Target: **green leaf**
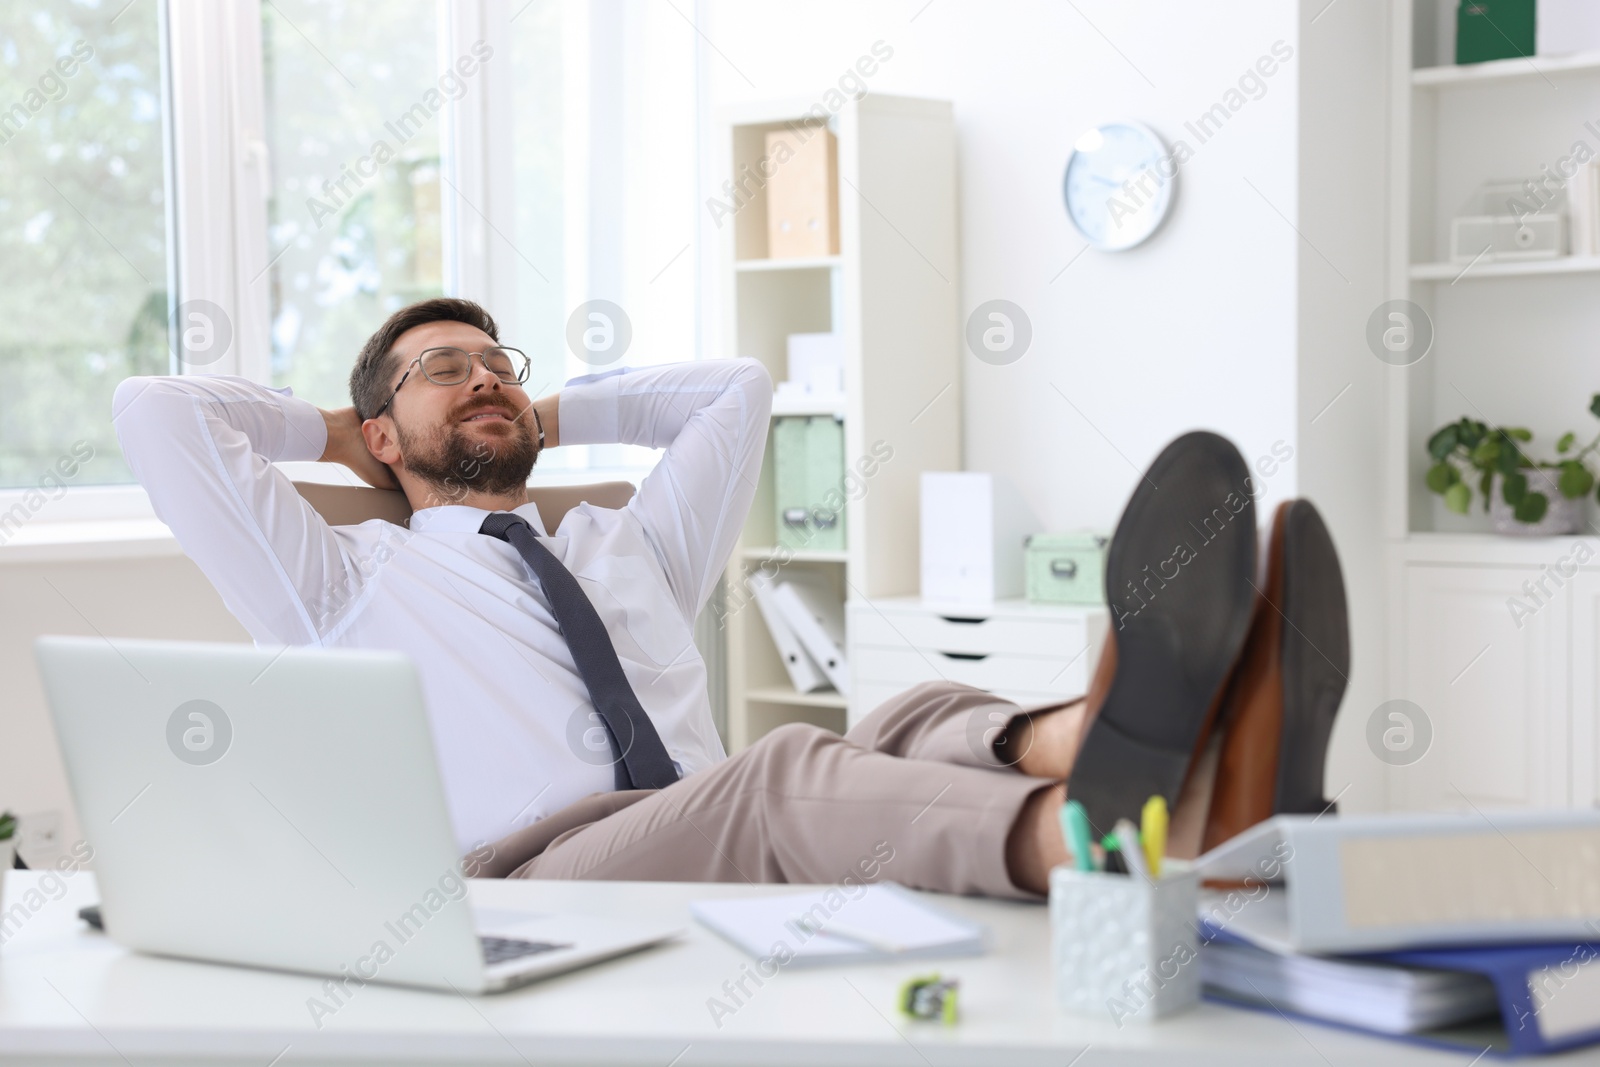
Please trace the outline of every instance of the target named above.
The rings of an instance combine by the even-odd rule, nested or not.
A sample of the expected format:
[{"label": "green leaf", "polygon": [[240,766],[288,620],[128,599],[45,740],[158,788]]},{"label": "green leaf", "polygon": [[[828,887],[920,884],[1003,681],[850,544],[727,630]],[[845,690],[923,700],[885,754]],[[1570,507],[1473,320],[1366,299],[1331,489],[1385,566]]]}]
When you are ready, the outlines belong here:
[{"label": "green leaf", "polygon": [[1563,496],[1569,499],[1576,499],[1585,496],[1595,484],[1595,477],[1581,462],[1570,460],[1560,464],[1560,475],[1558,481],[1558,486]]},{"label": "green leaf", "polygon": [[1530,431],[1524,428],[1508,428],[1504,432],[1511,437],[1523,442],[1531,441],[1533,435]]},{"label": "green leaf", "polygon": [[1463,418],[1457,425],[1458,441],[1470,451],[1474,448],[1483,440],[1487,433],[1487,427],[1482,423]]},{"label": "green leaf", "polygon": [[1447,462],[1440,462],[1429,469],[1426,476],[1426,484],[1431,491],[1437,494],[1442,494],[1448,489],[1460,481],[1460,474],[1453,465]]},{"label": "green leaf", "polygon": [[1470,458],[1474,466],[1485,471],[1493,469],[1501,452],[1501,446],[1498,440],[1490,437],[1482,441],[1472,450]]},{"label": "green leaf", "polygon": [[1600,418],[1600,392],[1593,395],[1589,409],[1595,417]]},{"label": "green leaf", "polygon": [[1509,475],[1525,464],[1521,453],[1509,438],[1504,438],[1502,447],[1496,457],[1495,466],[1501,472]]},{"label": "green leaf", "polygon": [[1528,493],[1526,476],[1518,472],[1511,472],[1503,475],[1501,488],[1503,498],[1506,503],[1515,507],[1526,497]]},{"label": "green leaf", "polygon": [[1576,439],[1574,433],[1568,432],[1561,437],[1556,445],[1558,453],[1566,453],[1574,444]]},{"label": "green leaf", "polygon": [[1444,503],[1450,510],[1463,515],[1468,513],[1471,501],[1471,490],[1467,485],[1458,481],[1444,492]]},{"label": "green leaf", "polygon": [[1514,508],[1514,516],[1520,522],[1531,524],[1537,523],[1544,517],[1548,507],[1548,499],[1543,493],[1533,492],[1526,494]]},{"label": "green leaf", "polygon": [[1454,423],[1441,428],[1432,435],[1427,444],[1427,449],[1430,455],[1437,461],[1442,461],[1458,444],[1458,428]]},{"label": "green leaf", "polygon": [[[1479,484],[1479,490],[1484,502],[1484,509],[1487,513],[1490,507],[1492,480],[1492,471],[1486,470],[1481,473]],[[1461,513],[1466,514],[1465,509]]]}]

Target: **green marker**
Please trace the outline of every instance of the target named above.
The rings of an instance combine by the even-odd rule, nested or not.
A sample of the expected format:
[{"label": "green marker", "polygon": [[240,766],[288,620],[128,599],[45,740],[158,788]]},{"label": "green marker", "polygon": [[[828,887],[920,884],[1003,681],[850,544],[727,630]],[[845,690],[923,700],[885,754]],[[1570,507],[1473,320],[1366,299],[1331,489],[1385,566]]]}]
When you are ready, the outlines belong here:
[{"label": "green marker", "polygon": [[1086,811],[1082,804],[1075,800],[1069,800],[1062,807],[1060,816],[1064,840],[1073,854],[1075,868],[1080,871],[1092,871],[1094,868],[1090,845],[1091,835],[1089,822]]}]

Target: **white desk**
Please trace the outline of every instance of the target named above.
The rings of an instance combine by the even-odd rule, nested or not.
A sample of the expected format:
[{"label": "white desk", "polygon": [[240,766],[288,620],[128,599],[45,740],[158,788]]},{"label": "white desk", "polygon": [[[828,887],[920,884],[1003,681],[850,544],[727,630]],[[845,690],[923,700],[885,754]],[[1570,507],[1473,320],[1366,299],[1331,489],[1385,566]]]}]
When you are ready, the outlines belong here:
[{"label": "white desk", "polygon": [[[704,897],[792,891],[790,887],[685,884],[477,882],[473,898],[485,904],[606,913],[624,910],[681,923],[690,930],[680,942],[504,994],[474,998],[372,985],[361,989],[318,1031],[305,1004],[320,993],[320,978],[138,956],[85,928],[74,913],[97,898],[92,873],[69,876],[66,895],[31,915],[0,951],[0,1062],[91,1064],[245,1064],[281,1067],[340,1063],[473,1064],[784,1065],[813,1064],[924,1067],[1154,1063],[1332,1067],[1432,1063],[1464,1067],[1469,1059],[1210,1004],[1150,1028],[1063,1016],[1054,1008],[1048,975],[1047,917],[1044,907],[946,897],[942,904],[991,926],[997,948],[990,955],[930,965],[884,965],[781,971],[717,1027],[706,1005],[749,959],[688,919],[687,902]],[[961,977],[963,1020],[955,1027],[904,1020],[893,1011],[894,994],[905,977],[935,969]],[[39,880],[37,872],[12,872],[7,882],[7,909]],[[1553,1062],[1600,1064],[1600,1051],[1584,1051]]]}]

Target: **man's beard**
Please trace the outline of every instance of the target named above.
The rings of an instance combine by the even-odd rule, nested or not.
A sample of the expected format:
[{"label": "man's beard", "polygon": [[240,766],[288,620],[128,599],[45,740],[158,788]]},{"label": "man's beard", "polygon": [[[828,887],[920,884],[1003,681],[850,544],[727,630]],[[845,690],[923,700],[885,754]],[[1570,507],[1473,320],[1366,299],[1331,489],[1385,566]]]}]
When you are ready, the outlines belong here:
[{"label": "man's beard", "polygon": [[[429,485],[440,504],[458,503],[471,491],[502,495],[525,486],[537,457],[537,444],[531,428],[518,417],[518,412],[508,404],[477,402],[452,414],[447,424],[412,435],[396,421],[396,429],[405,469]],[[460,419],[483,410],[500,410],[512,419],[512,432],[501,440],[470,439]]]}]

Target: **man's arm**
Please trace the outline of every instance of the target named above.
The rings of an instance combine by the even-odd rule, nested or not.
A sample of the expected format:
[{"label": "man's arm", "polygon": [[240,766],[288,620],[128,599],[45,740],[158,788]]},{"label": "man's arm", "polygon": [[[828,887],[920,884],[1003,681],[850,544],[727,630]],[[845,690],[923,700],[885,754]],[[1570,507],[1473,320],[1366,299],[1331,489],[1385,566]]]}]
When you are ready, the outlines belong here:
[{"label": "man's arm", "polygon": [[349,559],[348,541],[336,534],[272,463],[277,460],[318,460],[333,450],[332,416],[306,402],[237,377],[185,377],[130,378],[117,387],[112,419],[130,469],[149,494],[156,513],[221,594],[227,606],[258,642],[316,643],[353,597],[363,571]]},{"label": "man's arm", "polygon": [[575,379],[558,394],[562,444],[620,443],[667,449],[629,505],[656,548],[682,612],[691,623],[705,605],[731,553],[754,496],[766,444],[772,397],[771,378],[762,364],[752,358],[684,363]]}]

